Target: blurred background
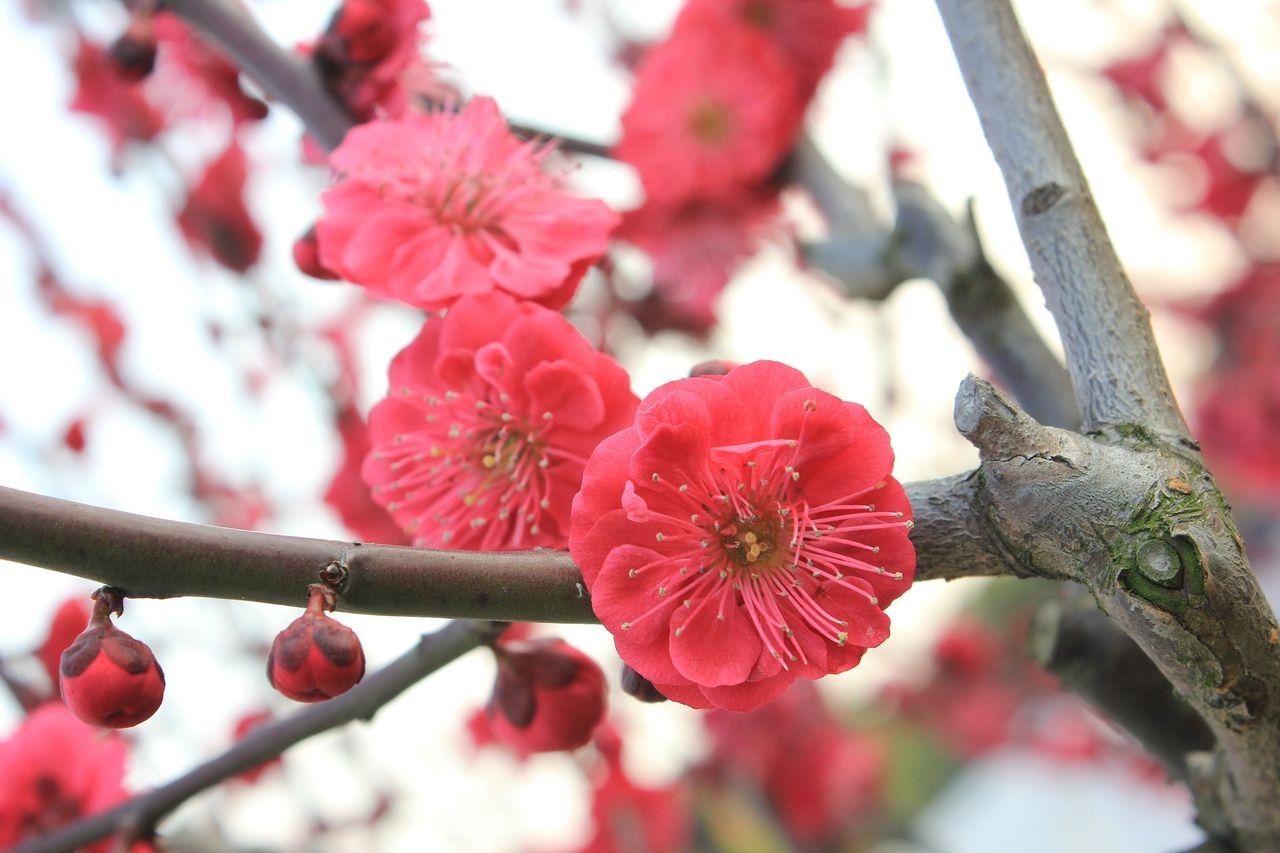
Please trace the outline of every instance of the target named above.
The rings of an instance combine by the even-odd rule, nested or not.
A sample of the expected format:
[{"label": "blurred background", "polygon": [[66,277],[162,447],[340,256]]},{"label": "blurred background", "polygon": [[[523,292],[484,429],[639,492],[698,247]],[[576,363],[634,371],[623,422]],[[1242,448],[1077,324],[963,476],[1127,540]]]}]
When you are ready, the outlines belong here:
[{"label": "blurred background", "polygon": [[[262,103],[253,84],[184,62],[172,36],[133,103],[108,86],[103,52],[131,23],[124,3],[11,1],[0,5],[0,115],[0,388],[0,484],[134,513],[305,536],[360,537],[350,481],[336,481],[357,442],[343,413],[364,414],[385,392],[387,362],[419,329],[420,312],[299,273],[292,247],[318,215],[329,172],[302,159],[302,126],[286,106]],[[637,849],[979,851],[1162,851],[1192,846],[1200,837],[1185,790],[1167,783],[1159,767],[1026,659],[1023,647],[1034,607],[1061,592],[1044,583],[967,580],[918,585],[892,607],[893,637],[853,671],[798,690],[756,715],[702,714],[679,705],[643,705],[620,693],[611,639],[597,626],[546,626],[596,658],[613,682],[609,737],[576,753],[520,757],[474,743],[465,725],[492,690],[493,660],[477,652],[417,685],[376,717],[299,745],[255,781],[234,781],[193,799],[161,826],[178,849],[582,850],[623,814],[673,834],[632,837]],[[924,191],[957,224],[971,205],[984,250],[1053,347],[1057,336],[1030,275],[1004,191],[931,2],[896,0],[875,5],[863,31],[849,36],[807,110],[806,132],[873,227],[836,234],[818,201],[799,184],[780,189],[780,212],[713,286],[711,314],[686,312],[656,278],[654,250],[620,242],[567,310],[571,320],[628,368],[640,396],[707,359],[785,361],[834,394],[863,403],[891,433],[903,482],[965,471],[977,458],[950,423],[953,393],[966,373],[990,374],[952,320],[938,285],[924,278],[879,275],[865,263],[891,232],[904,185]],[[1097,0],[1069,4],[1017,3],[1118,249],[1152,317],[1179,398],[1234,509],[1256,568],[1274,597],[1280,462],[1280,194],[1276,115],[1280,110],[1280,3]],[[617,141],[637,58],[669,33],[678,0],[432,0],[423,51],[435,85],[493,97],[513,122],[606,145]],[[145,791],[226,748],[244,717],[292,710],[262,676],[268,644],[299,610],[234,601],[131,601],[120,627],[150,644],[169,676],[167,701],[151,721],[130,732],[126,786]],[[50,689],[37,656],[59,605],[94,588],[78,579],[8,563],[0,652],[6,682],[39,693]],[[630,166],[566,152],[556,161],[574,190],[632,210],[643,198]],[[311,43],[325,30],[336,3],[254,0],[247,7],[279,45]],[[435,621],[338,615],[361,636],[371,670],[399,654]],[[246,164],[214,175],[222,193],[198,187],[234,137]],[[0,696],[0,738],[18,729],[24,714],[18,690]],[[257,244],[234,214],[240,185]]]}]

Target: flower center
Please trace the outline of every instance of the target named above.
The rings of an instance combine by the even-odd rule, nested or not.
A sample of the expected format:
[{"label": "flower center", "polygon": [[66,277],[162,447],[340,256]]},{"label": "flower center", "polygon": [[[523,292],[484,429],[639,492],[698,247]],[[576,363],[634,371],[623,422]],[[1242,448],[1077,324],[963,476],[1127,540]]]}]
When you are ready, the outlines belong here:
[{"label": "flower center", "polygon": [[765,0],[748,0],[740,9],[740,17],[747,23],[765,29],[770,28],[775,20],[775,10],[773,4]]},{"label": "flower center", "polygon": [[738,518],[720,529],[721,540],[730,561],[740,567],[756,569],[771,567],[781,561],[777,557],[782,551],[776,546],[779,538],[779,525],[776,520],[757,518]]},{"label": "flower center", "polygon": [[505,392],[490,400],[449,390],[442,398],[426,394],[422,429],[396,435],[395,442],[376,451],[397,477],[377,489],[396,496],[386,507],[393,513],[412,507],[416,516],[407,525],[416,545],[440,544],[450,547],[520,547],[531,537],[541,536],[544,512],[549,508],[547,470],[554,460],[567,454],[546,443],[545,434],[555,419],[550,411],[532,424],[508,410],[509,399]]},{"label": "flower center", "polygon": [[732,133],[734,122],[733,113],[726,103],[708,98],[695,105],[689,114],[688,126],[693,135],[698,141],[710,146],[720,145],[728,141]]}]

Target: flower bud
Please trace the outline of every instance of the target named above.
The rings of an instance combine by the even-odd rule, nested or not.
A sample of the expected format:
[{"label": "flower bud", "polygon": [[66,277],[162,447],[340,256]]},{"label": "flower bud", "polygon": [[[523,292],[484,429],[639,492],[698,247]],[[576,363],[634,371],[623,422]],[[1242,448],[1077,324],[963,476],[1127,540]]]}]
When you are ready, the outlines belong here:
[{"label": "flower bud", "polygon": [[127,82],[138,82],[147,77],[154,68],[157,56],[157,39],[151,15],[139,15],[133,19],[128,28],[109,48],[108,54],[119,76]]},{"label": "flower bud", "polygon": [[498,660],[498,673],[493,696],[487,709],[494,739],[509,746],[519,754],[575,749],[587,743],[604,715],[606,702],[604,677],[598,665],[583,653],[558,638],[529,642],[512,642],[501,644],[494,650]]},{"label": "flower bud", "polygon": [[309,589],[309,598],[306,612],[277,635],[268,657],[267,674],[271,685],[288,698],[302,702],[319,702],[344,693],[361,680],[365,670],[365,661],[360,641],[353,631],[330,617],[324,612],[334,608],[333,594],[325,585],[313,584]]},{"label": "flower bud", "polygon": [[117,590],[105,587],[94,593],[95,604],[87,627],[62,654],[59,669],[61,694],[65,703],[82,721],[94,725],[115,728],[133,727],[151,717],[162,703],[165,685],[164,674],[149,647],[117,628],[110,620],[110,613],[123,614],[123,598]]},{"label": "flower bud", "polygon": [[310,277],[322,280],[336,280],[340,277],[322,264],[319,258],[319,250],[315,227],[313,226],[295,241],[292,248],[292,252],[295,263],[299,270]]},{"label": "flower bud", "polygon": [[624,663],[621,671],[620,684],[623,692],[642,702],[649,703],[659,703],[667,701],[667,697],[658,690],[653,683],[639,673],[630,666]]}]

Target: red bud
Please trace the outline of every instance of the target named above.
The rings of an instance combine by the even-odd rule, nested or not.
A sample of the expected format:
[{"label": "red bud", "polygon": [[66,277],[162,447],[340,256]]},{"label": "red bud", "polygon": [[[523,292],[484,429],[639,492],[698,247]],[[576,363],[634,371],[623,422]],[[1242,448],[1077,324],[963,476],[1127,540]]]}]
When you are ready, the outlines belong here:
[{"label": "red bud", "polygon": [[293,245],[292,250],[295,263],[300,271],[313,278],[324,280],[336,280],[340,277],[320,262],[316,232],[313,225],[308,231],[297,239]]},{"label": "red bud", "polygon": [[272,686],[288,698],[302,702],[318,702],[344,693],[361,680],[365,670],[365,660],[359,639],[352,630],[328,616],[325,611],[334,609],[332,593],[323,585],[315,584],[310,587],[310,595],[306,612],[277,635],[268,658],[267,675]]},{"label": "red bud", "polygon": [[94,592],[95,605],[88,626],[62,654],[59,669],[61,694],[68,707],[84,722],[104,727],[123,728],[134,726],[151,717],[161,705],[165,684],[163,672],[148,646],[117,628],[110,620],[110,612],[123,613],[123,601],[118,591],[107,587]]},{"label": "red bud", "polygon": [[583,653],[557,638],[537,641],[501,643],[495,650],[499,667],[494,693],[487,710],[494,739],[511,747],[519,754],[575,749],[587,743],[604,715],[606,703],[604,677],[598,665]]}]

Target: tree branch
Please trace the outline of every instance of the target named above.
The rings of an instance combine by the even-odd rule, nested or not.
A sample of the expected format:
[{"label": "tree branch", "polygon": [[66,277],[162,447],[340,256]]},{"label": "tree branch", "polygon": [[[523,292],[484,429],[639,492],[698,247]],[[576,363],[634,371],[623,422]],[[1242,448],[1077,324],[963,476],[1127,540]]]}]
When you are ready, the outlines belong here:
[{"label": "tree branch", "polygon": [[1105,424],[1141,424],[1163,434],[1186,437],[1188,431],[1172,392],[1152,334],[1147,310],[1136,295],[1118,259],[1050,95],[1046,80],[1007,0],[938,0],[937,4],[988,141],[1002,172],[1035,275],[1061,331],[1069,370],[1083,410],[1085,428],[1093,429]]},{"label": "tree branch", "polygon": [[[195,596],[299,605],[321,569],[336,561],[347,566],[347,582],[338,604],[343,611],[386,615],[454,617],[511,621],[596,622],[579,570],[564,551],[482,552],[438,550],[294,537],[171,521],[100,508],[0,487],[0,557],[86,578],[122,589],[132,598]],[[982,494],[972,474],[907,485],[915,513],[913,540],[918,552],[917,580],[1010,573],[1015,563],[984,522]]]},{"label": "tree branch", "polygon": [[845,181],[810,140],[802,139],[792,159],[792,172],[826,215],[831,232],[827,240],[804,247],[808,262],[838,280],[844,293],[851,298],[884,299],[904,280],[927,277],[935,282],[944,295],[953,318],[998,380],[1038,421],[1050,425],[1078,430],[1081,418],[1070,376],[1039,334],[1008,283],[992,268],[983,251],[971,213],[962,225],[922,186],[908,181],[893,182],[897,210],[892,230],[878,222],[865,192]]},{"label": "tree branch", "polygon": [[413,648],[342,695],[301,710],[277,722],[254,729],[229,750],[158,789],[132,799],[111,810],[86,817],[45,836],[32,839],[14,849],[14,853],[62,853],[122,832],[129,838],[149,838],[157,822],[196,794],[274,758],[299,741],[358,719],[368,721],[382,707],[417,682],[476,647],[494,639],[504,626],[459,620],[434,633],[422,636]]},{"label": "tree branch", "polygon": [[1039,425],[987,383],[971,377],[962,386],[956,402],[956,426],[979,450],[982,462],[977,474],[992,529],[1027,572],[1046,578],[1075,581],[1089,588],[1101,609],[1144,651],[1185,702],[1205,720],[1217,743],[1212,759],[1187,765],[1205,827],[1248,851],[1280,850],[1280,637],[1275,617],[1250,568],[1226,504],[1196,450],[1139,427],[1121,426],[1088,436]]},{"label": "tree branch", "polygon": [[335,560],[346,564],[348,581],[338,603],[343,611],[390,615],[434,616],[549,622],[590,622],[595,620],[579,573],[567,553],[558,551],[472,552],[423,549],[284,536],[158,519],[90,506],[0,487],[0,557],[88,578],[123,589],[128,597],[149,598],[192,596],[249,600],[300,606],[320,570]]},{"label": "tree branch", "polygon": [[[355,121],[325,87],[321,78],[306,60],[282,48],[270,39],[243,8],[228,0],[162,0],[164,8],[182,18],[206,40],[256,82],[272,98],[289,106],[300,118],[313,138],[328,152],[336,148]],[[604,158],[611,157],[610,146],[570,136],[550,134],[536,127],[510,121],[511,132],[524,138],[552,138],[560,150]]]},{"label": "tree branch", "polygon": [[314,139],[327,151],[336,148],[354,122],[345,109],[333,98],[312,66],[303,58],[278,46],[261,29],[247,12],[232,0],[162,0],[163,8],[182,18],[203,38],[250,77],[272,98],[288,105],[298,116]]},{"label": "tree branch", "polygon": [[1171,684],[1136,643],[1089,601],[1048,601],[1037,610],[1030,640],[1032,656],[1072,690],[1137,739],[1147,752],[1162,762],[1170,774],[1184,782],[1189,780],[1188,753],[1213,749],[1214,739],[1204,720],[1177,695]]}]

